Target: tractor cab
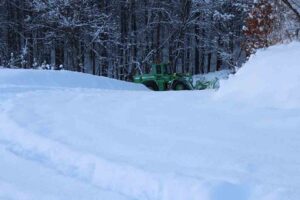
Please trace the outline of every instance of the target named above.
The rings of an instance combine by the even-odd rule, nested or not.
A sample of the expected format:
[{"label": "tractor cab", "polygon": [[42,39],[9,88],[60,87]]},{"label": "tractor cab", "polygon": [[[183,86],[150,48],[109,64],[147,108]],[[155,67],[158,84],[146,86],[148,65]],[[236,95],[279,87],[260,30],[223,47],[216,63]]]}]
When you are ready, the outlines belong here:
[{"label": "tractor cab", "polygon": [[151,72],[149,72],[153,75],[166,75],[171,74],[171,70],[169,65],[165,63],[163,64],[152,64],[151,68]]}]

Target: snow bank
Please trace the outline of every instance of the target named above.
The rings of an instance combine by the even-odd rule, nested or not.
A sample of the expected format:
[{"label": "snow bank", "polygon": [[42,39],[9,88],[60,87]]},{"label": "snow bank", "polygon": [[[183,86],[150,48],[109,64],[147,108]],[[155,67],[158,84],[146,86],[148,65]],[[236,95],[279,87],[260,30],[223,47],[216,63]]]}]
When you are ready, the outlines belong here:
[{"label": "snow bank", "polygon": [[271,47],[265,50],[259,50],[256,55],[253,55],[247,63],[234,75],[227,81],[221,81],[221,87],[219,91],[216,95],[218,99],[227,99],[231,101],[234,100],[240,102],[249,103],[256,106],[261,106],[287,108],[300,108],[300,95],[299,91],[300,85],[300,64],[299,60],[300,52],[300,42],[294,42],[287,45],[285,44]]},{"label": "snow bank", "polygon": [[37,88],[46,87],[74,88],[93,88],[98,89],[121,90],[148,90],[144,86],[140,84],[136,84],[118,80],[86,74],[68,71],[52,71],[40,70],[8,69],[0,69],[0,87],[12,86],[21,87],[39,87]]}]

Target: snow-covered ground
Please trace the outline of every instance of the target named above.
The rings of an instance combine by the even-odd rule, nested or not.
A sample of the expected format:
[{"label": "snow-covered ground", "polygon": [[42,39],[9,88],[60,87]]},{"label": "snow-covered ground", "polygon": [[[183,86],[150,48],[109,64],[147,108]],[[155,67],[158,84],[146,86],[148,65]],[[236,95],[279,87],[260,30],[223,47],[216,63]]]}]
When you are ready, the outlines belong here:
[{"label": "snow-covered ground", "polygon": [[104,77],[94,76],[75,72],[65,71],[54,71],[48,70],[44,71],[42,70],[20,70],[1,69],[0,78],[0,87],[19,88],[42,88],[46,89],[55,88],[89,88],[111,90],[147,90],[143,85],[139,85],[132,83],[119,81],[117,80]]},{"label": "snow-covered ground", "polygon": [[297,57],[300,53],[300,43],[293,43],[275,47],[259,52],[235,75],[228,80],[223,82],[219,91],[152,92],[139,85],[69,72],[6,70],[0,70],[0,199],[27,200],[64,200],[68,199],[77,200],[240,200],[300,200],[300,105],[299,93],[300,79]]}]

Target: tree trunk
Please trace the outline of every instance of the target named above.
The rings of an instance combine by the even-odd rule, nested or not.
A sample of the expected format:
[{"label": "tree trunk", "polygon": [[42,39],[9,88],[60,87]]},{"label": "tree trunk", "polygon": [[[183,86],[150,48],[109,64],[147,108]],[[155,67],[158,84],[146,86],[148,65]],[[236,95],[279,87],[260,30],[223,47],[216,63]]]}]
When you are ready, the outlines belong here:
[{"label": "tree trunk", "polygon": [[56,50],[55,41],[53,40],[51,44],[51,48],[50,59],[51,68],[54,69],[56,68]]}]

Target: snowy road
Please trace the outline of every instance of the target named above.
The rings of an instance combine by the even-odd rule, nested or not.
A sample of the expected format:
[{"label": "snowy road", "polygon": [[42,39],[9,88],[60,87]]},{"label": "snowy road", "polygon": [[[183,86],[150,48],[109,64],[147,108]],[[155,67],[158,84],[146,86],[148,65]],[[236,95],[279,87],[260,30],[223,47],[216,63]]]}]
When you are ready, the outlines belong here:
[{"label": "snowy road", "polygon": [[[268,106],[233,100],[233,96],[222,98],[215,91],[165,92],[151,92],[137,85],[124,86],[119,82],[108,84],[110,88],[104,84],[87,84],[84,78],[74,86],[64,83],[62,76],[59,85],[51,83],[52,78],[57,83],[54,72],[36,72],[48,76],[47,83],[37,87],[39,78],[32,78],[30,82],[15,83],[13,75],[0,83],[0,199],[28,200],[53,199],[62,199],[83,200],[87,199],[112,200],[248,200],[300,200],[300,108],[292,104],[292,107],[274,105]],[[0,71],[4,77],[8,77],[5,71]],[[20,78],[23,72],[16,72]]]},{"label": "snowy road", "polygon": [[[102,199],[111,193],[130,199],[220,199],[235,194],[235,199],[263,199],[273,195],[278,199],[295,198],[300,195],[300,171],[299,146],[300,110],[246,109],[240,105],[218,102],[208,103],[211,92],[170,92],[164,93],[120,91],[107,91],[91,89],[54,89],[49,90],[18,92],[1,103],[0,130],[1,162],[9,166],[1,165],[0,181],[16,184],[23,191],[32,184],[37,184],[45,190],[44,194],[55,195],[55,199],[66,199],[66,195],[60,198],[59,193],[69,193],[71,199]],[[73,193],[71,187],[57,189],[57,184],[65,186],[64,182],[75,184],[79,189],[74,191],[86,190],[86,195]],[[34,192],[37,200],[41,197]],[[12,179],[9,173],[16,177]],[[1,89],[4,94],[6,89]],[[39,189],[34,191],[44,191]]]}]

